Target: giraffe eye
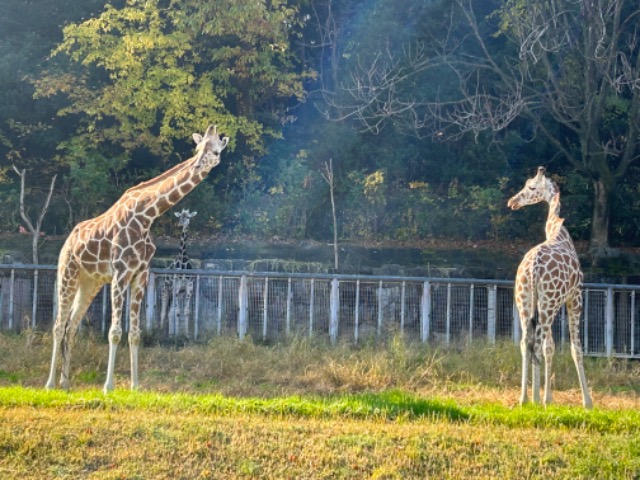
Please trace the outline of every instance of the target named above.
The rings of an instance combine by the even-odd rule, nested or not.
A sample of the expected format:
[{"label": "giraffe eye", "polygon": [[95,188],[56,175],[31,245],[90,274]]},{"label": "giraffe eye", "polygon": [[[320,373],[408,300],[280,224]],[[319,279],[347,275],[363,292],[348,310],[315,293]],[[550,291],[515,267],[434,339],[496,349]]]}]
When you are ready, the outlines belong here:
[{"label": "giraffe eye", "polygon": [[531,190],[535,190],[535,187],[531,186],[527,187]]}]

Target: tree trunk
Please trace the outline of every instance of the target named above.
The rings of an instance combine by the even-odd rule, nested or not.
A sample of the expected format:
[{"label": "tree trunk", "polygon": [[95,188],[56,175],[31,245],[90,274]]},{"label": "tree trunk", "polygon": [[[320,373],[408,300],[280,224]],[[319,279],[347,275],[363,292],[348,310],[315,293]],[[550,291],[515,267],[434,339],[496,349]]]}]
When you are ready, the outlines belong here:
[{"label": "tree trunk", "polygon": [[590,245],[590,253],[594,259],[611,256],[613,253],[609,245],[609,229],[610,207],[611,199],[615,185],[613,182],[606,182],[601,179],[593,179],[592,181],[594,188],[594,201],[591,230]]}]

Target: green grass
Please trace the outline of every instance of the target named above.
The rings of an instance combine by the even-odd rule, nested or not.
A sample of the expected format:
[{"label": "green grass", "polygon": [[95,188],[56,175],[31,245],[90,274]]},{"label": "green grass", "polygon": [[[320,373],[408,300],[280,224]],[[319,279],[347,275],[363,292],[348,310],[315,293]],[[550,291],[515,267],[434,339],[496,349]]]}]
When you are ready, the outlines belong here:
[{"label": "green grass", "polygon": [[166,394],[147,392],[118,391],[105,395],[100,390],[64,391],[15,387],[0,387],[0,407],[17,407],[60,408],[78,410],[101,410],[114,412],[139,409],[175,414],[189,414],[193,413],[219,415],[254,414],[282,417],[297,417],[338,420],[342,418],[353,419],[396,421],[418,421],[426,419],[436,419],[451,422],[482,425],[505,426],[512,428],[575,428],[602,433],[640,433],[640,410],[608,410],[598,409],[587,411],[579,407],[557,406],[544,407],[533,405],[513,408],[487,403],[468,405],[458,405],[455,401],[435,398],[422,398],[414,394],[395,390],[376,393],[335,395],[323,397],[309,396],[296,396],[273,398],[244,398],[230,397],[218,394]]},{"label": "green grass", "polygon": [[344,343],[335,347],[301,338],[271,346],[220,339],[179,349],[147,345],[141,352],[141,391],[128,391],[128,353],[124,341],[116,365],[116,390],[106,396],[101,392],[108,348],[104,340],[85,336],[78,339],[72,363],[72,390],[43,390],[47,376],[51,343],[49,334],[29,332],[22,335],[0,335],[0,479],[82,478],[111,479],[130,478],[404,478],[640,478],[640,403],[637,389],[640,367],[637,362],[587,359],[586,370],[596,409],[583,410],[570,354],[559,351],[554,367],[554,406],[517,406],[520,365],[518,347],[511,344],[461,346],[449,349],[406,343],[399,336],[384,344],[372,342],[356,347]]}]

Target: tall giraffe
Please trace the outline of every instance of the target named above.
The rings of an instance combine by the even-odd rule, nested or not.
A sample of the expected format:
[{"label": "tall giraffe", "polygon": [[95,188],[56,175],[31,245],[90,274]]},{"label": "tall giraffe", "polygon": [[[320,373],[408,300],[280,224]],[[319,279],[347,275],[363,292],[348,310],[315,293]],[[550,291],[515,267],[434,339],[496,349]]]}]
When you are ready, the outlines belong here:
[{"label": "tall giraffe", "polygon": [[[169,316],[169,333],[177,333],[183,329],[188,336],[188,325],[191,308],[191,299],[193,295],[193,277],[185,275],[167,275],[163,283],[161,301],[162,299],[160,323],[162,330]],[[182,228],[180,246],[178,254],[172,263],[169,269],[184,270],[188,270],[192,269],[192,264],[186,252],[187,234],[191,218],[198,214],[195,212],[191,212],[187,209],[184,209],[180,212],[175,212],[175,216],[178,217],[178,226]],[[180,312],[180,303],[183,303],[184,309]],[[172,321],[175,315],[176,320],[175,325]]]},{"label": "tall giraffe", "polygon": [[149,233],[153,221],[179,201],[204,179],[211,169],[219,164],[221,152],[228,144],[228,137],[220,138],[215,127],[210,125],[204,135],[192,134],[197,146],[195,155],[152,179],[127,190],[111,208],[98,217],[79,223],[73,230],[63,245],[59,259],[57,275],[57,316],[53,329],[53,349],[50,373],[46,387],[54,389],[58,354],[62,356],[61,388],[68,388],[71,349],[78,326],[92,300],[103,284],[111,283],[112,320],[109,332],[109,352],[106,381],[104,387],[105,393],[114,389],[114,374],[116,351],[122,335],[121,318],[126,292],[130,287],[130,321],[129,338],[131,369],[131,389],[138,388],[138,352],[140,340],[139,313],[149,275],[149,264],[156,250]]},{"label": "tall giraffe", "polygon": [[[555,348],[551,329],[553,321],[562,305],[566,304],[572,355],[577,371],[585,408],[592,408],[592,402],[588,388],[583,363],[583,356],[579,332],[579,325],[582,308],[582,289],[583,275],[577,253],[569,233],[563,225],[564,219],[560,217],[560,196],[558,186],[546,176],[544,167],[539,167],[536,176],[526,181],[525,187],[508,201],[508,206],[514,210],[544,201],[550,205],[545,230],[547,240],[527,252],[517,270],[515,285],[515,300],[519,313],[522,329],[521,351],[522,355],[522,379],[520,404],[527,403],[528,367],[532,362],[532,396],[534,402],[540,403],[540,363],[544,354],[545,366],[545,387],[544,405],[552,402],[551,385],[552,364]],[[535,317],[536,308],[538,312],[537,321]]]}]

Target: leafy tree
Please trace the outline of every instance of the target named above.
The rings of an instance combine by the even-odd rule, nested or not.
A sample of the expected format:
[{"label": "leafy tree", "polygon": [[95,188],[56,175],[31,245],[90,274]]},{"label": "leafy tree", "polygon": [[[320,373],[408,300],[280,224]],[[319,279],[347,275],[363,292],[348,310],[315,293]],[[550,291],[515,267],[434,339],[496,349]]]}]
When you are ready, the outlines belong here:
[{"label": "leafy tree", "polygon": [[151,156],[144,168],[160,156],[167,156],[185,147],[183,140],[210,123],[214,123],[231,138],[232,147],[243,160],[223,167],[243,176],[254,166],[256,156],[264,152],[265,137],[279,137],[287,105],[304,98],[303,81],[314,74],[301,65],[291,51],[290,40],[301,24],[297,10],[283,1],[261,2],[226,0],[217,2],[142,0],[131,0],[121,7],[107,5],[101,14],[86,21],[65,27],[63,40],[52,53],[57,62],[36,81],[36,93],[39,99],[62,95],[68,102],[57,114],[63,117],[72,117],[79,127],[72,138],[62,143],[60,161],[68,163],[80,146],[87,151],[100,150],[100,155],[112,158]]}]

